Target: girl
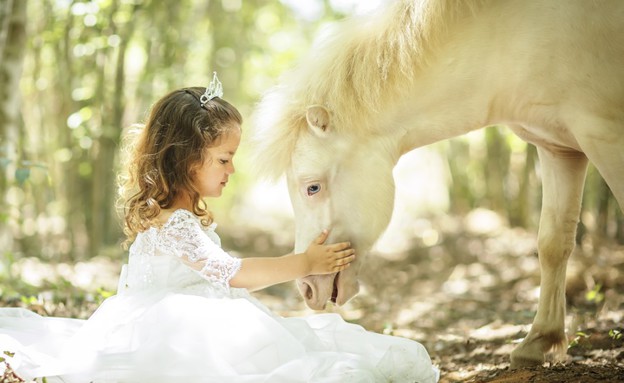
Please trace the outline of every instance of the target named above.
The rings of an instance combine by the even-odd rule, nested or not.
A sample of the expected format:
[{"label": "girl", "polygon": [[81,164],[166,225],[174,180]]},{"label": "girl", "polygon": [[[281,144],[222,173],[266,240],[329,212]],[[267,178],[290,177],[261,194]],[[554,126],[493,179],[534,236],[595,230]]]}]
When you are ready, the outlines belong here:
[{"label": "girl", "polygon": [[131,245],[128,265],[122,269],[118,294],[106,300],[87,321],[63,318],[44,318],[23,309],[0,309],[0,350],[16,351],[9,363],[26,378],[49,376],[47,381],[78,382],[388,382],[436,382],[438,374],[423,346],[415,341],[368,332],[359,326],[347,323],[335,314],[320,314],[302,318],[283,318],[272,313],[247,292],[313,274],[335,273],[349,267],[356,255],[348,242],[325,245],[328,232],[323,231],[304,253],[280,256],[237,259],[222,251],[212,218],[202,197],[219,197],[234,171],[233,158],[240,143],[242,118],[238,111],[222,98],[222,87],[215,74],[209,88],[186,88],[171,92],[154,105],[145,125],[133,143],[127,175],[120,192],[125,198],[125,232]]}]

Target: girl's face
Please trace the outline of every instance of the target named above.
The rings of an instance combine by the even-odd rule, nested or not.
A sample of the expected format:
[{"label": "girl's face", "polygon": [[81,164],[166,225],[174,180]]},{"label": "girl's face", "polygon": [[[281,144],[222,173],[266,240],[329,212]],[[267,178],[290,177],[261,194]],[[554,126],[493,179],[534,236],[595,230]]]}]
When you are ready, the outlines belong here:
[{"label": "girl's face", "polygon": [[233,158],[240,143],[241,135],[241,131],[240,127],[235,127],[222,137],[219,145],[213,147],[207,148],[208,156],[202,165],[194,171],[194,177],[195,185],[202,197],[217,197],[221,196],[223,188],[226,186],[229,176],[235,172]]}]

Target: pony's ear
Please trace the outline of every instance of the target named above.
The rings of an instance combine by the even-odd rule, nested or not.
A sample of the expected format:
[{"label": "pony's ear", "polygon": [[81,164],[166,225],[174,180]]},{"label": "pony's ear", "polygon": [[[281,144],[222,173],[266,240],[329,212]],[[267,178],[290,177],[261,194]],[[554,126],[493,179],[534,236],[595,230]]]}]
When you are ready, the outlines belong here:
[{"label": "pony's ear", "polygon": [[313,132],[314,133],[321,137],[325,137],[330,130],[330,114],[328,110],[324,107],[320,105],[312,105],[307,108],[306,117],[308,125]]}]

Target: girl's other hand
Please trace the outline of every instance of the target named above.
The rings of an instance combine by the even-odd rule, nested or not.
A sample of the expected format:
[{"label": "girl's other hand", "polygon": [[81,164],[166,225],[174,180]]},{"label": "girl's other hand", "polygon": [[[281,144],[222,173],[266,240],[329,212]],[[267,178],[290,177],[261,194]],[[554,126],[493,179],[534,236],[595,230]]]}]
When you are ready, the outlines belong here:
[{"label": "girl's other hand", "polygon": [[348,267],[355,259],[355,250],[351,248],[350,242],[343,242],[326,245],[324,244],[327,239],[329,234],[329,230],[324,230],[310,245],[302,255],[305,257],[308,267],[308,275],[319,274],[328,274],[342,271]]}]

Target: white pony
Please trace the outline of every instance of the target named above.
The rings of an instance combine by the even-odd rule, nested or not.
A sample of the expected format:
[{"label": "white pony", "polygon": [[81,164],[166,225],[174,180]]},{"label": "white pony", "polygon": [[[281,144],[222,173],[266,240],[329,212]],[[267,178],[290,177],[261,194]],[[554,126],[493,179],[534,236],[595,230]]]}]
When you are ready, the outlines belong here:
[{"label": "white pony", "polygon": [[[359,256],[367,252],[389,223],[393,206],[394,187],[392,171],[400,156],[413,149],[493,124],[504,124],[538,149],[543,183],[543,197],[538,242],[541,275],[541,296],[530,333],[512,353],[512,367],[541,364],[550,348],[565,350],[565,268],[573,247],[588,159],[596,166],[623,208],[624,204],[624,0],[481,0],[403,0],[392,2],[376,13],[346,20],[311,50],[310,55],[261,100],[256,111],[254,142],[261,172],[274,178],[286,173],[296,221],[296,251],[301,251],[323,228],[332,227],[330,240],[351,240]],[[323,309],[329,299],[341,306],[358,292],[357,265],[333,276],[310,276],[297,282],[300,290],[310,308]]]}]

